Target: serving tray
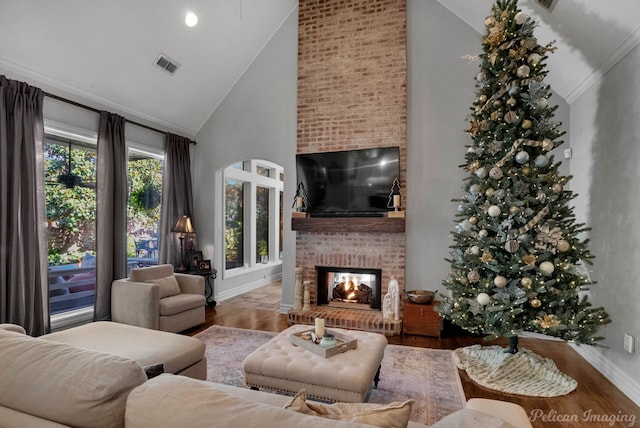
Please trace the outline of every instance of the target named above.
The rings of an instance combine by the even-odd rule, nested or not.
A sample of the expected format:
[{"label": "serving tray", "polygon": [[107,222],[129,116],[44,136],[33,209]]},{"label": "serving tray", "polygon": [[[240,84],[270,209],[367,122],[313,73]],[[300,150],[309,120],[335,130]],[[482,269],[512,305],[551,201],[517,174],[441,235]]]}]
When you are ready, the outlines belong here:
[{"label": "serving tray", "polygon": [[357,345],[357,339],[330,329],[326,329],[325,333],[333,334],[336,340],[336,344],[331,347],[325,348],[313,342],[311,333],[314,333],[314,328],[290,335],[291,343],[326,358],[345,352],[350,349],[356,349]]}]

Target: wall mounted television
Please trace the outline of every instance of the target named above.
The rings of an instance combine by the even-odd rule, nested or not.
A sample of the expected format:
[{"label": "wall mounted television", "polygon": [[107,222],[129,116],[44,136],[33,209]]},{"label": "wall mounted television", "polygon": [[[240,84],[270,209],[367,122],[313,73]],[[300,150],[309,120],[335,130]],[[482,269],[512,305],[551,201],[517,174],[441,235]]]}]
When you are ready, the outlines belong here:
[{"label": "wall mounted television", "polygon": [[394,179],[399,178],[400,170],[399,147],[376,148],[342,151],[299,154],[296,157],[297,182],[303,184],[307,194],[307,205],[306,210],[310,216],[320,217],[343,216],[382,216],[391,209],[387,207]]}]

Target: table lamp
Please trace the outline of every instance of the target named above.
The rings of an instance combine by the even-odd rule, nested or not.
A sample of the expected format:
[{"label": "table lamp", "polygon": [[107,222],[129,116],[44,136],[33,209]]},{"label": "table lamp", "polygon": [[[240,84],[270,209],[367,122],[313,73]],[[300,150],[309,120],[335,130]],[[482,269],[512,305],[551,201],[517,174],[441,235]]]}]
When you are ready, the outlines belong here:
[{"label": "table lamp", "polygon": [[184,215],[179,218],[177,223],[173,230],[173,232],[179,233],[180,247],[180,264],[176,271],[181,272],[187,271],[184,264],[183,247],[183,242],[185,238],[186,234],[192,234],[196,232],[193,227],[190,218],[186,215]]}]

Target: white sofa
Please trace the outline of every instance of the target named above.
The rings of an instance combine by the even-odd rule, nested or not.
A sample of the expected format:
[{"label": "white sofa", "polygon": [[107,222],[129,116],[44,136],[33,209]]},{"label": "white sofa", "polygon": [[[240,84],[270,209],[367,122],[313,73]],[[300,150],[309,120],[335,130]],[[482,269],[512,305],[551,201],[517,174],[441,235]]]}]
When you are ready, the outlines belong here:
[{"label": "white sofa", "polygon": [[[20,327],[0,327],[0,365],[2,372],[0,379],[0,424],[3,428],[102,427],[160,428],[165,427],[228,427],[232,426],[274,428],[300,426],[319,427],[360,427],[369,426],[346,421],[339,421],[302,414],[284,408],[290,397],[211,383],[178,375],[164,374],[149,380],[140,364],[129,358],[89,350],[41,338],[32,338],[20,332]],[[480,411],[465,409],[448,416],[436,424],[434,428],[471,426],[496,427],[528,427],[519,423],[527,420],[522,408],[513,404],[487,400]],[[512,426],[488,414],[520,416]],[[417,428],[425,426],[410,422],[408,427]]]}]

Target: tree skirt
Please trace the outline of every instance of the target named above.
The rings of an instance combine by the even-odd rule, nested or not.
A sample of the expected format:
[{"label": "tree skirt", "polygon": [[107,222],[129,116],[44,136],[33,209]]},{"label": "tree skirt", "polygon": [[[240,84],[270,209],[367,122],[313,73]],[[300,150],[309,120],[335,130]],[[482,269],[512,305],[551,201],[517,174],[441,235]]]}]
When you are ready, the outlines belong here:
[{"label": "tree skirt", "polygon": [[[393,345],[387,345],[382,363],[381,378],[377,389],[372,389],[368,402],[373,403],[387,403],[412,399],[416,401],[412,408],[411,420],[427,425],[431,425],[451,413],[464,407],[466,401],[458,373],[452,355],[452,351]],[[250,353],[275,336],[275,333],[226,327],[215,325],[194,336],[206,342],[206,353],[208,368],[208,381],[221,383],[246,388],[244,381],[243,360]]]},{"label": "tree skirt", "polygon": [[477,383],[487,388],[507,393],[539,397],[552,397],[565,395],[574,390],[577,385],[576,381],[559,371],[554,362],[550,359],[542,357],[524,348],[519,348],[519,352],[512,354],[505,352],[505,348],[498,346],[489,346],[474,345],[462,348],[454,350],[454,359],[459,369],[465,370],[471,379]]}]

